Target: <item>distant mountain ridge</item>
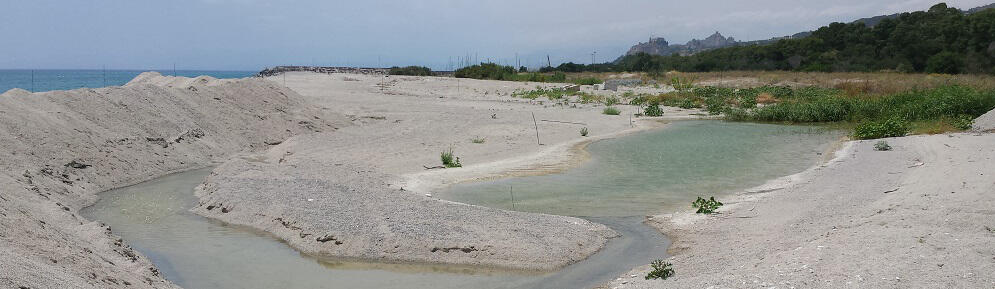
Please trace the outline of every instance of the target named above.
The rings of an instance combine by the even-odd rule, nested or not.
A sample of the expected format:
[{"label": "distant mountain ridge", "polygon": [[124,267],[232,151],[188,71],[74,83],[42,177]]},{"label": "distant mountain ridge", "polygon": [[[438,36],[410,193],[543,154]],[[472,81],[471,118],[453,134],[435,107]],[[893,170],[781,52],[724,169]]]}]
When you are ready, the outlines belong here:
[{"label": "distant mountain ridge", "polygon": [[[631,47],[626,53],[618,58],[641,53],[646,53],[652,55],[672,55],[677,54],[682,56],[686,56],[709,50],[734,46],[751,45],[766,45],[784,39],[792,39],[803,38],[811,35],[812,31],[804,31],[789,36],[777,37],[762,40],[746,41],[738,41],[731,37],[728,38],[717,32],[702,40],[693,39],[685,44],[670,44],[662,37],[651,37],[648,42],[641,42]],[[876,25],[885,19],[893,19],[899,17],[902,13],[876,16],[856,20],[850,23],[863,23],[868,26],[872,26]],[[995,8],[995,3],[961,11],[966,14],[972,14],[987,9]]]},{"label": "distant mountain ridge", "polygon": [[725,37],[718,31],[703,40],[693,39],[685,44],[670,44],[662,37],[651,37],[648,42],[638,43],[630,48],[626,55],[631,55],[641,53],[645,53],[655,55],[670,55],[674,54],[685,55],[690,55],[702,51],[736,45],[738,41],[731,37]]}]

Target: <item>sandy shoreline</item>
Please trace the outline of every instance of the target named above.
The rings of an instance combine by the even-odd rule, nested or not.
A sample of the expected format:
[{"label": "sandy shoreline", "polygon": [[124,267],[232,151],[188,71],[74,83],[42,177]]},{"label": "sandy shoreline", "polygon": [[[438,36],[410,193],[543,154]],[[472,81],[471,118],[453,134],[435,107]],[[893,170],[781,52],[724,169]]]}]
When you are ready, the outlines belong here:
[{"label": "sandy shoreline", "polygon": [[[549,173],[582,161],[584,143],[653,127],[656,122],[631,124],[626,117],[602,115],[598,104],[552,105],[544,100],[526,100],[509,97],[514,90],[533,89],[535,84],[426,77],[393,77],[384,91],[379,90],[380,76],[292,73],[287,75],[287,85],[323,108],[352,117],[355,125],[327,134],[311,134],[292,138],[255,157],[235,160],[218,167],[198,193],[203,203],[192,211],[201,215],[274,233],[293,247],[313,256],[409,263],[434,263],[549,271],[577,262],[598,251],[615,233],[603,226],[579,218],[507,211],[430,198],[431,190],[454,182],[524,174]],[[423,167],[439,165],[438,152],[452,147],[464,164],[464,168],[427,170]],[[673,110],[676,118],[687,118],[696,111]],[[591,130],[591,137],[579,136],[579,122]],[[536,144],[534,127],[538,123],[543,145]],[[314,236],[334,238],[334,247],[318,240]],[[470,143],[472,136],[488,140],[482,144]]]},{"label": "sandy shoreline", "polygon": [[896,150],[884,152],[873,150],[874,141],[854,141],[846,143],[831,161],[791,176],[780,178],[721,200],[727,204],[717,215],[706,216],[687,211],[651,216],[648,222],[673,239],[671,262],[678,274],[667,280],[643,280],[650,266],[636,268],[612,281],[602,288],[708,287],[725,288],[813,287],[822,288],[857,287],[886,288],[975,288],[995,285],[990,273],[995,267],[995,251],[989,246],[995,237],[991,230],[995,215],[988,209],[994,203],[990,195],[994,185],[990,160],[995,156],[992,134],[961,133],[948,135],[914,136],[886,139]]},{"label": "sandy shoreline", "polygon": [[[94,202],[97,193],[172,173],[212,165],[218,165],[196,192],[201,203],[191,211],[210,218],[267,232],[306,254],[319,257],[393,263],[438,264],[547,272],[586,259],[618,234],[605,226],[577,218],[507,211],[440,200],[426,194],[456,183],[559,172],[585,161],[588,143],[665,126],[661,121],[696,118],[698,111],[666,108],[666,117],[634,119],[600,114],[600,104],[568,105],[509,97],[512,92],[549,84],[469,80],[428,77],[391,77],[382,88],[380,76],[289,73],[283,89],[282,79],[215,80],[208,78],[175,78],[144,74],[127,86],[32,94],[22,91],[6,92],[0,100],[0,139],[10,143],[1,153],[13,156],[0,163],[8,173],[0,175],[1,258],[18,262],[0,262],[0,286],[95,288],[173,288],[146,258],[113,235],[109,227],[78,217],[78,210]],[[818,287],[865,286],[875,287],[988,286],[994,281],[983,273],[995,271],[995,254],[989,246],[995,235],[976,228],[995,228],[995,213],[976,208],[995,207],[987,193],[992,191],[993,134],[962,134],[889,138],[896,151],[875,152],[870,141],[846,142],[831,161],[729,197],[718,215],[705,216],[679,212],[648,217],[648,223],[675,240],[671,248],[677,276],[667,281],[641,280],[648,268],[636,268],[611,283],[606,288],[702,287]],[[425,166],[438,165],[439,151],[451,148],[461,157],[464,168],[426,171]],[[992,126],[988,120],[976,123],[980,132]],[[579,127],[590,128],[590,137],[579,136]],[[535,126],[539,129],[543,145],[536,145]],[[938,197],[947,190],[957,199]],[[470,143],[471,138],[485,138],[485,143]],[[875,260],[856,260],[857,256],[874,256]],[[638,108],[620,105],[627,114]]]},{"label": "sandy shoreline", "polygon": [[138,183],[172,173],[210,165],[234,155],[249,153],[268,147],[266,143],[296,135],[336,128],[336,119],[303,104],[293,91],[268,82],[237,80],[216,80],[208,77],[190,78],[173,78],[144,73],[126,86],[36,93],[14,90],[0,94],[0,138],[5,144],[0,150],[5,156],[0,163],[5,173],[0,175],[0,248],[0,287],[20,288],[174,288],[147,259],[113,234],[111,227],[78,216],[79,210],[95,201],[99,192]]}]

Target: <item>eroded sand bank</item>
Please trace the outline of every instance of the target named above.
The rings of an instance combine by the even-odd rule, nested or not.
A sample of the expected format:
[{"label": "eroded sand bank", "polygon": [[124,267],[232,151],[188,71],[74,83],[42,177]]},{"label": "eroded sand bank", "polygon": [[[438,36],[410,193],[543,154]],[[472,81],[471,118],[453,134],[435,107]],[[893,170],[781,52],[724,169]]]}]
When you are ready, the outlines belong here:
[{"label": "eroded sand bank", "polygon": [[171,78],[149,72],[122,87],[31,93],[21,90],[8,91],[0,96],[0,165],[3,169],[0,175],[0,288],[174,288],[147,259],[112,234],[113,229],[79,216],[80,209],[94,202],[98,192],[155,178],[172,172],[207,166],[235,155],[262,150],[293,135],[330,131],[348,124],[346,118],[315,109],[296,93],[274,83],[257,79],[237,80],[217,80],[209,78]]},{"label": "eroded sand bank", "polygon": [[682,212],[651,217],[649,222],[674,240],[671,261],[677,273],[669,280],[644,280],[650,266],[637,268],[603,287],[610,288],[983,288],[995,286],[995,220],[995,145],[995,134],[960,133],[947,135],[915,136],[885,139],[894,151],[874,151],[876,140],[850,142],[828,163],[722,200],[727,204],[717,215],[705,216]]},{"label": "eroded sand bank", "polygon": [[[356,125],[331,133],[294,137],[257,156],[234,160],[219,166],[198,193],[203,202],[194,212],[231,223],[246,225],[272,232],[303,252],[321,257],[370,259],[391,262],[423,262],[551,271],[583,259],[596,252],[616,233],[604,226],[578,218],[506,211],[445,201],[431,197],[431,190],[455,182],[526,172],[541,173],[568,166],[578,158],[578,146],[594,139],[613,136],[658,125],[655,120],[646,122],[601,114],[602,105],[552,105],[546,100],[525,100],[509,96],[515,90],[534,89],[537,84],[428,77],[388,77],[334,74],[289,73],[285,83],[324,109],[349,115]],[[439,153],[452,148],[465,167],[427,170],[440,164]],[[670,110],[674,118],[690,117],[691,111]],[[585,138],[578,131],[587,126],[591,134]],[[537,144],[535,126],[539,127],[541,145]],[[485,139],[484,143],[472,143],[473,138]],[[284,81],[282,75],[272,80]],[[632,112],[635,107],[623,107]]]},{"label": "eroded sand bank", "polygon": [[[604,226],[575,218],[512,212],[447,202],[424,195],[433,187],[415,184],[427,166],[438,165],[439,151],[452,147],[466,168],[439,170],[467,176],[498,175],[510,170],[538,171],[545,167],[563,167],[576,157],[552,157],[591,140],[652,126],[630,121],[624,116],[603,116],[600,105],[582,104],[576,107],[510,98],[512,90],[534,88],[537,84],[410,77],[381,78],[355,75],[290,74],[285,79],[294,90],[282,88],[283,77],[273,79],[217,80],[209,78],[176,78],[144,73],[126,86],[40,93],[12,90],[0,96],[0,139],[4,140],[0,197],[1,285],[6,287],[49,288],[173,288],[141,254],[113,235],[110,228],[78,216],[78,210],[94,201],[98,192],[162,176],[171,172],[220,164],[198,193],[204,201],[195,211],[210,217],[267,230],[305,252],[320,256],[355,258],[397,262],[429,262],[549,270],[577,261],[597,251],[615,233]],[[668,110],[673,118],[685,118],[695,111]],[[437,187],[461,178],[448,178],[430,183]],[[579,128],[589,127],[591,137],[580,137]],[[539,127],[542,146],[535,143],[535,125]],[[491,162],[508,159],[519,160],[503,166]],[[484,144],[470,143],[470,138],[485,138]],[[622,106],[623,112],[637,109]]]}]

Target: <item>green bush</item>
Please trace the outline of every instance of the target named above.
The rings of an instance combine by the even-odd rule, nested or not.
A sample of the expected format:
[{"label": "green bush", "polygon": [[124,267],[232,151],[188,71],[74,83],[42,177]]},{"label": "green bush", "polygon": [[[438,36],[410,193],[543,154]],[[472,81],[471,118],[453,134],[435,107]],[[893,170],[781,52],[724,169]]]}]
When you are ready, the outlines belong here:
[{"label": "green bush", "polygon": [[519,97],[529,99],[535,99],[541,97],[545,97],[551,100],[560,99],[567,95],[569,93],[565,90],[560,88],[548,88],[538,87],[534,90],[524,91],[516,91],[512,93],[512,97]]},{"label": "green bush", "polygon": [[663,115],[664,113],[657,102],[653,102],[646,106],[644,110],[644,114],[647,116],[654,117],[658,117]]},{"label": "green bush", "polygon": [[891,118],[881,121],[865,121],[860,123],[855,127],[853,135],[855,139],[875,139],[880,138],[905,136],[910,131],[910,126],[907,121],[899,118]]},{"label": "green bush", "polygon": [[584,137],[588,136],[588,134],[589,132],[587,127],[584,127],[580,129],[580,135]]},{"label": "green bush", "polygon": [[475,144],[481,144],[485,143],[486,139],[487,138],[479,137],[475,137],[471,139],[471,142]]},{"label": "green bush", "polygon": [[700,106],[696,104],[694,100],[693,99],[689,97],[685,97],[685,98],[680,99],[677,104],[677,106],[683,109],[701,108],[700,107]]},{"label": "green bush", "polygon": [[954,74],[960,73],[961,69],[964,65],[963,56],[948,51],[944,51],[931,56],[927,61],[926,68],[926,72],[931,73]]},{"label": "green bush", "polygon": [[551,82],[565,82],[566,78],[566,74],[565,74],[561,72],[556,72],[552,75],[550,76],[548,81]]},{"label": "green bush", "polygon": [[505,80],[514,76],[512,75],[517,75],[514,68],[507,66],[503,66],[493,63],[484,63],[482,64],[474,65],[458,69],[454,72],[454,76],[458,78],[488,79],[495,80]]},{"label": "green bush", "polygon": [[603,99],[602,98],[602,103],[607,106],[612,106],[619,103],[620,102],[619,98],[612,96],[610,96]]},{"label": "green bush", "polygon": [[398,75],[421,76],[430,76],[434,75],[431,69],[426,67],[420,66],[413,66],[399,67],[395,66],[390,68],[388,73],[391,75]]},{"label": "green bush", "polygon": [[665,280],[672,276],[676,273],[672,268],[672,264],[661,260],[656,260],[651,263],[652,270],[645,276],[645,280],[656,279],[661,279]]},{"label": "green bush", "polygon": [[973,117],[969,115],[960,115],[956,117],[951,121],[954,127],[960,130],[968,130],[972,128],[974,120],[974,117]]},{"label": "green bush", "polygon": [[697,209],[696,213],[701,214],[712,214],[716,210],[724,204],[715,200],[713,196],[706,200],[698,196],[697,200],[692,203],[692,206]]},{"label": "green bush", "polygon": [[572,81],[574,84],[583,85],[591,85],[603,83],[603,81],[602,80],[595,77],[586,77],[588,78],[584,78],[576,79]]},{"label": "green bush", "polygon": [[441,154],[441,160],[444,167],[449,168],[462,167],[459,157],[455,157],[452,148],[447,151],[443,151]]},{"label": "green bush", "polygon": [[603,114],[608,115],[618,115],[622,112],[620,110],[614,107],[613,107],[610,106],[603,109]]}]

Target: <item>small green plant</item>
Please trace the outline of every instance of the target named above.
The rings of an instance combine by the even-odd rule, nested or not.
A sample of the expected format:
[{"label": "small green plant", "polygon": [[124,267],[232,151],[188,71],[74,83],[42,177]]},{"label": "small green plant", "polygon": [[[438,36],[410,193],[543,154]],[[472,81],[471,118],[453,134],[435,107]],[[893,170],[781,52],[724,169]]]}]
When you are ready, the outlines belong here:
[{"label": "small green plant", "polygon": [[874,146],[874,150],[879,151],[888,151],[892,150],[892,147],[885,141],[878,141]]},{"label": "small green plant", "polygon": [[952,124],[958,129],[963,130],[968,130],[972,128],[973,123],[974,119],[972,116],[968,115],[959,115],[952,120]]},{"label": "small green plant", "polygon": [[722,203],[715,200],[713,196],[706,200],[698,196],[697,200],[692,203],[693,207],[697,208],[696,213],[701,214],[711,214],[715,212],[719,207],[723,205]]},{"label": "small green plant", "polygon": [[587,127],[584,127],[580,129],[580,135],[584,137],[586,137],[587,136],[589,132]]},{"label": "small green plant", "polygon": [[598,102],[601,97],[597,95],[589,93],[583,92],[577,92],[576,95],[579,96],[580,100],[581,103],[585,103]]},{"label": "small green plant", "polygon": [[608,97],[607,97],[602,100],[603,104],[607,106],[612,106],[619,103],[620,102],[619,98],[612,96]]},{"label": "small green plant", "polygon": [[651,265],[652,269],[645,277],[646,280],[655,279],[661,279],[665,280],[674,275],[674,271],[671,263],[662,261],[664,260],[659,260],[652,261]]},{"label": "small green plant", "polygon": [[663,115],[664,113],[657,102],[653,102],[646,106],[644,110],[644,114],[647,116],[654,117],[658,117]]},{"label": "small green plant", "polygon": [[681,98],[678,102],[678,107],[682,108],[683,109],[689,109],[701,107],[695,103],[693,99],[689,97]]},{"label": "small green plant", "polygon": [[618,115],[622,112],[620,110],[614,107],[610,106],[603,109],[603,114],[608,115]]},{"label": "small green plant", "polygon": [[462,167],[459,157],[455,157],[452,148],[441,153],[441,160],[443,165],[447,168],[453,168]]},{"label": "small green plant", "polygon": [[481,144],[485,143],[486,139],[487,138],[479,137],[479,136],[471,139],[471,142],[475,144]]},{"label": "small green plant", "polygon": [[695,80],[693,76],[686,76],[682,77],[680,74],[671,78],[671,84],[674,89],[681,92],[691,91],[694,87]]},{"label": "small green plant", "polygon": [[854,129],[853,136],[857,139],[873,139],[891,137],[899,137],[904,136],[910,131],[910,126],[907,121],[900,118],[891,118],[881,121],[866,121],[858,124]]}]

